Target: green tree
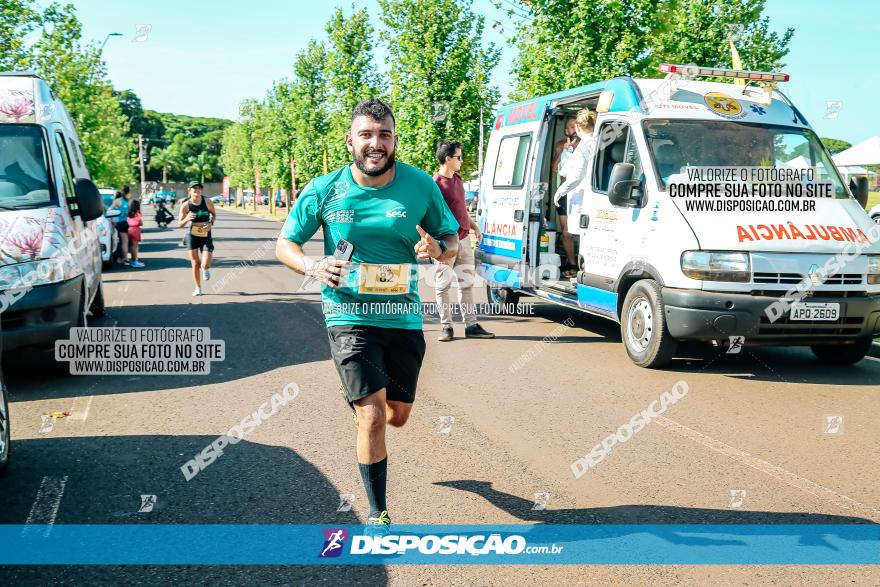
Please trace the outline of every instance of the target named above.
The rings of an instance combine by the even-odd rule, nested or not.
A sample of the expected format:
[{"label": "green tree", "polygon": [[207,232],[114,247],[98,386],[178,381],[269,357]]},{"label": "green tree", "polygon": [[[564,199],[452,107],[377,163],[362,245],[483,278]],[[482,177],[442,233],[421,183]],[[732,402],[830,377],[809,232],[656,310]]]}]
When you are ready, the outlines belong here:
[{"label": "green tree", "polygon": [[293,150],[296,160],[298,185],[303,185],[312,179],[323,174],[323,154],[328,141],[328,116],[327,111],[328,89],[324,73],[324,65],[326,61],[326,52],[324,44],[311,39],[306,48],[297,54],[294,64],[294,76],[289,86],[289,100],[285,100],[284,116],[288,121],[290,131],[293,138]]},{"label": "green tree", "polygon": [[381,36],[387,47],[387,61],[389,66],[390,100],[395,112],[400,143],[398,151],[401,160],[426,170],[436,169],[435,149],[439,140],[447,138],[462,141],[465,158],[464,173],[475,167],[481,106],[488,114],[498,99],[498,89],[490,84],[489,76],[499,59],[499,49],[492,44],[483,46],[484,17],[473,14],[470,0],[379,0],[385,27]]},{"label": "green tree", "polygon": [[517,0],[511,11],[518,23],[513,43],[519,48],[513,70],[516,88],[511,94],[511,99],[520,99],[584,85],[621,75],[656,77],[662,75],[656,68],[662,62],[728,67],[732,65],[728,38],[733,38],[744,67],[748,69],[779,69],[794,31],[788,28],[781,36],[770,31],[768,19],[762,15],[765,0],[634,0],[626,2],[610,2],[606,0]]},{"label": "green tree", "polygon": [[516,11],[518,24],[514,38],[518,51],[512,71],[516,88],[510,99],[521,99],[549,93],[586,84],[624,74],[643,76],[649,75],[651,63],[650,43],[668,18],[667,12],[670,3],[659,0],[633,0],[625,2],[610,2],[606,0],[519,0]]},{"label": "green tree", "polygon": [[351,111],[361,100],[382,95],[382,79],[374,64],[373,53],[373,28],[370,24],[367,9],[362,9],[354,12],[350,17],[346,18],[341,8],[337,8],[326,26],[328,41],[325,72],[329,97],[328,149],[330,166],[337,167],[351,160],[342,138],[349,132]]},{"label": "green tree", "polygon": [[733,68],[729,39],[733,40],[745,69],[771,71],[781,69],[794,29],[788,28],[781,36],[769,30],[769,19],[762,16],[765,0],[678,0],[666,25],[651,38],[652,68],[663,62],[702,65]]},{"label": "green tree", "polygon": [[229,177],[230,185],[240,188],[252,187],[254,180],[254,165],[252,153],[252,125],[250,121],[245,120],[241,122],[232,124],[224,130],[220,160],[224,173]]},{"label": "green tree", "polygon": [[162,184],[168,183],[168,175],[169,171],[174,171],[182,167],[179,154],[170,146],[165,148],[155,148],[150,151],[149,168],[155,170],[160,170],[162,174]]},{"label": "green tree", "polygon": [[197,174],[200,182],[204,183],[205,179],[210,179],[217,165],[217,164],[213,157],[206,151],[202,151],[195,156],[189,159],[186,169],[187,172]]},{"label": "green tree", "polygon": [[32,0],[1,0],[0,5],[0,71],[14,71],[28,69],[31,65],[31,55],[30,48],[26,41],[32,33],[40,27],[43,21],[43,15],[38,5]]},{"label": "green tree", "polygon": [[105,66],[98,47],[81,44],[82,27],[75,15],[73,6],[52,4],[44,12],[41,20],[42,34],[31,48],[31,65],[48,83],[67,108],[77,127],[87,164],[94,181],[100,185],[112,186],[130,182],[133,174],[131,159],[133,147],[128,137],[128,123],[107,79]]},{"label": "green tree", "polygon": [[820,140],[832,155],[839,153],[848,149],[852,147],[851,143],[844,140],[837,139],[833,138],[823,137]]}]

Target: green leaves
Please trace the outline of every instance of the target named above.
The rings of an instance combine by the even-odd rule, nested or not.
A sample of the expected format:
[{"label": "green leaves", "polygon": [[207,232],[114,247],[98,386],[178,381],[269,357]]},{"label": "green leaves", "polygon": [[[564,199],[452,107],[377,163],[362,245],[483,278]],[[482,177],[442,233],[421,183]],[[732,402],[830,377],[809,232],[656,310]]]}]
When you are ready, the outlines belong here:
[{"label": "green leaves", "polygon": [[764,0],[626,0],[519,0],[520,12],[527,11],[528,15],[518,26],[515,43],[519,50],[513,72],[517,87],[510,98],[516,99],[540,95],[588,84],[621,75],[640,77],[657,77],[661,75],[656,68],[662,62],[732,67],[727,35],[732,35],[746,69],[773,70],[780,68],[793,33],[791,28],[780,36],[770,31],[767,19],[762,17]]},{"label": "green leaves", "polygon": [[[51,4],[44,9],[31,0],[3,0],[0,6],[0,69],[32,69],[45,79],[58,97],[63,101],[75,123],[89,170],[95,182],[100,185],[115,186],[130,182],[133,176],[131,162],[132,146],[127,136],[128,120],[123,114],[106,75],[106,70],[99,51],[95,46],[82,43],[82,28],[71,5]],[[36,39],[28,43],[35,33]]]},{"label": "green leaves", "polygon": [[483,47],[482,36],[485,19],[472,13],[470,1],[440,0],[380,0],[382,20],[386,27],[381,38],[386,43],[389,75],[389,97],[397,119],[397,131],[400,136],[398,159],[429,171],[436,169],[435,151],[439,141],[447,138],[462,141],[465,161],[464,174],[476,168],[479,133],[480,108],[484,108],[486,129],[498,96],[497,87],[490,83],[489,74],[498,62],[500,50],[493,45]]},{"label": "green leaves", "polygon": [[265,99],[253,106],[253,117],[239,122],[224,135],[222,161],[225,172],[234,178],[233,185],[253,185],[253,165],[260,164],[262,185],[290,186],[289,154],[295,155],[299,187],[324,172],[324,155],[326,151],[328,171],[352,160],[343,140],[350,128],[350,113],[359,101],[376,96],[391,100],[401,137],[399,159],[431,171],[437,166],[433,151],[442,138],[454,138],[464,143],[465,171],[475,168],[481,106],[485,109],[486,130],[499,94],[488,78],[498,59],[498,48],[482,46],[483,19],[470,12],[470,4],[446,0],[435,2],[421,0],[414,2],[382,2],[384,31],[382,37],[388,57],[389,73],[386,81],[379,73],[374,60],[374,32],[366,9],[356,10],[348,17],[338,8],[326,26],[327,44],[313,40],[295,57],[293,78],[276,83]]}]

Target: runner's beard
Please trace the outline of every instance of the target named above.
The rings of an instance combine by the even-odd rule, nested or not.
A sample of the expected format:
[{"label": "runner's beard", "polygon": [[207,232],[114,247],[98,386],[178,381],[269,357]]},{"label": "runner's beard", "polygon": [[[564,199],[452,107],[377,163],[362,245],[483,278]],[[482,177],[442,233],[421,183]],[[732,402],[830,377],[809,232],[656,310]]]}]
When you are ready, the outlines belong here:
[{"label": "runner's beard", "polygon": [[394,165],[396,152],[395,151],[385,152],[386,156],[386,163],[380,167],[366,167],[369,162],[367,158],[368,153],[373,151],[369,149],[364,149],[360,154],[354,153],[354,162],[357,168],[366,175],[371,176],[379,176],[387,172]]}]

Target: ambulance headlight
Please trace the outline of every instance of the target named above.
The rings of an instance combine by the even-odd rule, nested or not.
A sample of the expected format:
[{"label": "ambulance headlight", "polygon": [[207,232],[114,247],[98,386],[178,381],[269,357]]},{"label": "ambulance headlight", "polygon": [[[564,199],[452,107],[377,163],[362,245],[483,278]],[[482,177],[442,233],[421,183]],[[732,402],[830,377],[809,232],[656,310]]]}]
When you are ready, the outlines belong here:
[{"label": "ambulance headlight", "polygon": [[740,252],[716,251],[685,251],[681,257],[681,267],[684,274],[693,279],[708,281],[731,282],[749,282],[751,278],[750,262],[748,253]]},{"label": "ambulance headlight", "polygon": [[874,285],[880,284],[880,255],[869,255],[867,258],[867,283]]}]

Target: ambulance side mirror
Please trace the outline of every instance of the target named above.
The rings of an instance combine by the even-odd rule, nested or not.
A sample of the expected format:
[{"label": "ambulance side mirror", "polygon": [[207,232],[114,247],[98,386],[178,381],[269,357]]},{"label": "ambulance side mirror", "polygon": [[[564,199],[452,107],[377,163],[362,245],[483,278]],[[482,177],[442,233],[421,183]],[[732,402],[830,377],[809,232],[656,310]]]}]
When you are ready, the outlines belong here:
[{"label": "ambulance side mirror", "polygon": [[612,169],[610,176],[608,194],[610,203],[617,207],[631,207],[636,204],[632,197],[632,193],[635,188],[639,187],[640,183],[638,180],[633,180],[634,170],[633,164],[627,163],[616,163]]},{"label": "ambulance side mirror", "polygon": [[866,208],[868,199],[868,182],[867,177],[853,177],[850,181],[850,188],[855,198],[863,208]]}]

